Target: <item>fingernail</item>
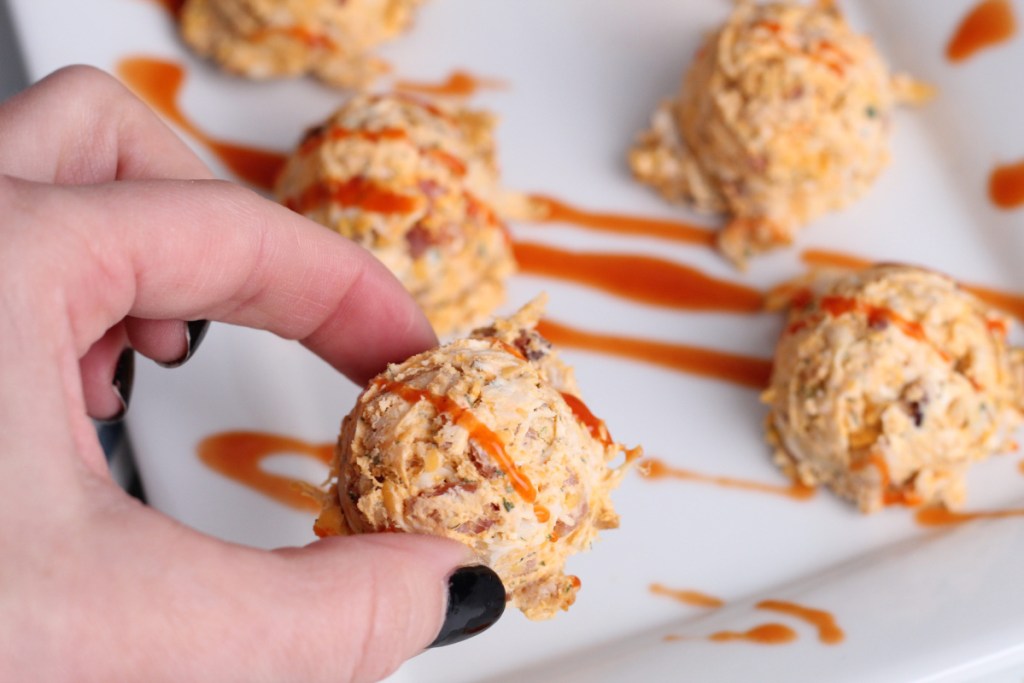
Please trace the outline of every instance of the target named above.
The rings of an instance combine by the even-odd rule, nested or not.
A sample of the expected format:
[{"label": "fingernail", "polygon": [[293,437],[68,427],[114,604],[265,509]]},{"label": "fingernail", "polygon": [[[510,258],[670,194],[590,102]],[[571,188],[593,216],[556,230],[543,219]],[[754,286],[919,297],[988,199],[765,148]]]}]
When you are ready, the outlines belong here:
[{"label": "fingernail", "polygon": [[175,368],[181,366],[193,356],[206,334],[209,327],[209,320],[201,319],[186,322],[186,339],[187,349],[184,356],[174,361],[168,362],[158,362],[159,365],[166,368]]},{"label": "fingernail", "polygon": [[429,648],[445,646],[465,640],[484,631],[494,624],[503,614],[506,603],[506,594],[504,586],[495,572],[488,567],[481,565],[459,568],[448,579],[448,600],[445,619],[439,634]]},{"label": "fingernail", "polygon": [[113,416],[98,421],[102,423],[111,423],[120,421],[127,410],[132,391],[134,376],[134,363],[135,357],[133,349],[127,348],[122,351],[116,365],[112,383],[113,392],[122,406]]}]

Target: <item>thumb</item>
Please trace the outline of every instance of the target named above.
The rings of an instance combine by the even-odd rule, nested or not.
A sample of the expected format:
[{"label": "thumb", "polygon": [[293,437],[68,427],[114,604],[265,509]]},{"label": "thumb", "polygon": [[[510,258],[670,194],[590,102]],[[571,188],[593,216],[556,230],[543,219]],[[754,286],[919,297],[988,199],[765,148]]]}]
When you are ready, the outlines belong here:
[{"label": "thumb", "polygon": [[285,581],[294,583],[299,576],[305,585],[290,596],[276,600],[282,611],[289,610],[303,625],[302,646],[314,654],[310,670],[298,672],[290,652],[281,672],[287,678],[297,675],[300,680],[376,681],[392,673],[407,659],[427,648],[456,643],[486,630],[500,618],[506,605],[505,589],[497,575],[487,567],[476,564],[473,555],[464,545],[441,538],[398,533],[388,533],[326,538],[302,549],[286,549],[275,552],[286,559]]}]

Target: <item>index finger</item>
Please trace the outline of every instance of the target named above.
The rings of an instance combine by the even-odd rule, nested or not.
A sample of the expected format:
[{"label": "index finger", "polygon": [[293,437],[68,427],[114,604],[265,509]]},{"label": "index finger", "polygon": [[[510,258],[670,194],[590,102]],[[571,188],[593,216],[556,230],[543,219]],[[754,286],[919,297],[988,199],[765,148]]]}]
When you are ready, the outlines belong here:
[{"label": "index finger", "polygon": [[[54,300],[54,288],[60,290],[79,358],[112,325],[128,315],[154,319],[211,319],[268,330],[286,338],[299,340],[347,376],[362,384],[391,361],[400,360],[437,343],[429,323],[399,281],[366,250],[301,216],[240,187],[221,181],[126,181],[90,186],[52,186],[7,178],[0,186],[0,206],[9,214],[4,246],[0,246],[0,267],[11,267],[10,275],[24,279],[27,292],[38,292],[35,317]],[[44,336],[54,353],[61,353],[59,335]]]}]

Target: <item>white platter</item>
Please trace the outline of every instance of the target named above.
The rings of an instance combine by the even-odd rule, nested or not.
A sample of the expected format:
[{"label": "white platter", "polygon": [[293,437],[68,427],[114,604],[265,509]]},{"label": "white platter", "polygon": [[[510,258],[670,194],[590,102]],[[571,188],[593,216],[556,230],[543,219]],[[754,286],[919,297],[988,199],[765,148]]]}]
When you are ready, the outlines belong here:
[{"label": "white platter", "polygon": [[[455,647],[424,653],[399,670],[394,681],[472,681],[778,680],[805,681],[1016,680],[1024,673],[1024,518],[979,522],[940,531],[919,528],[902,508],[865,518],[824,492],[808,502],[670,481],[650,482],[631,476],[614,497],[623,525],[569,565],[585,585],[574,608],[550,622],[531,623],[512,610],[488,633]],[[473,103],[500,113],[500,158],[507,187],[547,193],[587,208],[700,221],[631,182],[624,163],[624,152],[659,100],[672,92],[702,33],[724,18],[730,3],[716,0],[429,0],[413,31],[382,51],[402,78],[439,80],[457,67],[509,82],[508,90],[483,92]],[[994,163],[1024,158],[1024,36],[955,67],[943,58],[944,45],[971,0],[848,0],[841,3],[854,26],[871,34],[894,66],[939,86],[940,98],[920,111],[900,111],[895,124],[892,165],[866,199],[843,213],[822,219],[801,235],[797,249],[763,258],[742,276],[708,251],[657,240],[600,235],[568,226],[513,225],[514,236],[576,249],[648,254],[695,266],[714,276],[764,288],[800,273],[799,250],[814,246],[931,266],[972,282],[1024,292],[1024,211],[1004,212],[989,205],[984,185]],[[319,442],[332,441],[358,390],[297,345],[247,330],[218,326],[187,366],[171,372],[143,362],[138,370],[129,426],[150,503],[193,527],[226,539],[266,548],[312,541],[311,519],[213,473],[196,459],[196,443],[215,432],[252,428]],[[110,70],[126,55],[150,55],[181,62],[189,71],[181,106],[210,134],[283,151],[345,97],[309,80],[252,84],[223,75],[184,51],[164,10],[147,0],[10,0],[31,77],[80,61]],[[761,435],[764,411],[752,390],[630,361],[568,349],[588,403],[623,443],[643,443],[648,453],[690,470],[778,482]],[[690,313],[650,307],[556,280],[519,276],[513,281],[507,311],[546,289],[552,318],[584,329],[690,343],[768,358],[782,323],[775,316]],[[970,475],[970,509],[1021,505],[1024,487],[1016,456],[1008,455],[976,467]],[[847,635],[839,645],[825,646],[805,623],[752,607],[763,598],[790,600],[832,612]],[[701,636],[723,629],[744,630],[768,620],[788,623],[800,638],[782,646],[698,641],[663,642],[667,633]],[[728,600],[726,607],[709,613],[649,594],[652,582],[706,591]],[[267,465],[277,471],[319,482],[325,468],[299,456],[282,455]],[[196,150],[227,178],[229,174],[197,144]]]}]

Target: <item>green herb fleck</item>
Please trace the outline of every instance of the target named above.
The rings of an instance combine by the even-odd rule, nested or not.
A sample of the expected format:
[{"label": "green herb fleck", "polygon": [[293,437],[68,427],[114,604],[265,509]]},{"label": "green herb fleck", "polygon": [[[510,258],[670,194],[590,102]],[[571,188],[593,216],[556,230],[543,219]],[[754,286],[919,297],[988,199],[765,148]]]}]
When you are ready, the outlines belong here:
[{"label": "green herb fleck", "polygon": [[505,511],[508,512],[512,510],[515,506],[512,502],[504,498],[503,497],[502,501]]},{"label": "green herb fleck", "polygon": [[878,114],[877,109],[873,106],[869,105],[866,109],[866,115],[870,118],[876,118]]}]

